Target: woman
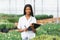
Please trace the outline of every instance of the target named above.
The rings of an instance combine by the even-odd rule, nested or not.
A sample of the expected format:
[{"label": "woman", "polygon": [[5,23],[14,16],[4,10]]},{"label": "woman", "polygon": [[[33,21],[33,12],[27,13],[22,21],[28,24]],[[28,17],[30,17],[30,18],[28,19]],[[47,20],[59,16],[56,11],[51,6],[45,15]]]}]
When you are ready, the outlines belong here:
[{"label": "woman", "polygon": [[[21,34],[22,40],[30,40],[30,39],[35,37],[35,32],[34,25],[32,25],[32,23],[36,23],[36,19],[33,15],[33,13],[32,6],[30,4],[26,4],[28,5],[25,5],[24,10],[24,16],[23,16],[19,18],[18,27],[19,32],[21,32]],[[28,31],[28,28],[29,26],[33,29],[30,31]]]}]

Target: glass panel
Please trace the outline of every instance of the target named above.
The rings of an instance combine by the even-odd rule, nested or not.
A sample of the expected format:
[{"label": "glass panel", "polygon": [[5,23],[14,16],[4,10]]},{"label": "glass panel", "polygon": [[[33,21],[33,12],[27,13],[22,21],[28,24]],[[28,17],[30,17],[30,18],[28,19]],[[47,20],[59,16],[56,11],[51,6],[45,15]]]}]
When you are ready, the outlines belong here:
[{"label": "glass panel", "polygon": [[16,10],[17,8],[16,7],[17,3],[16,5],[16,0],[10,0],[9,5],[10,5],[10,9],[9,9],[11,14],[16,14]]},{"label": "glass panel", "polygon": [[59,1],[59,18],[60,16],[60,0]]},{"label": "glass panel", "polygon": [[43,0],[43,14],[54,15],[55,18],[57,15],[57,0]]},{"label": "glass panel", "polygon": [[0,0],[0,13],[5,13],[5,14],[9,13],[9,0]]},{"label": "glass panel", "polygon": [[24,0],[17,0],[17,6],[16,4],[17,8],[17,14],[23,14],[23,10],[25,5],[24,4]]},{"label": "glass panel", "polygon": [[36,11],[35,15],[42,14],[42,0],[37,0],[39,1],[35,0],[35,13]]},{"label": "glass panel", "polygon": [[[24,9],[25,4],[31,4],[33,8],[34,11],[34,0],[0,0],[0,13],[23,14],[23,9]],[[43,5],[42,5],[42,0],[35,0],[35,15],[37,15],[37,14],[42,14],[42,6],[43,6],[43,14],[48,14],[48,15],[51,15],[51,14],[54,15],[54,17],[57,17],[57,0],[43,0]],[[59,17],[60,17],[60,5],[59,5]],[[60,2],[60,0],[59,1]],[[60,4],[60,3],[59,3]]]}]

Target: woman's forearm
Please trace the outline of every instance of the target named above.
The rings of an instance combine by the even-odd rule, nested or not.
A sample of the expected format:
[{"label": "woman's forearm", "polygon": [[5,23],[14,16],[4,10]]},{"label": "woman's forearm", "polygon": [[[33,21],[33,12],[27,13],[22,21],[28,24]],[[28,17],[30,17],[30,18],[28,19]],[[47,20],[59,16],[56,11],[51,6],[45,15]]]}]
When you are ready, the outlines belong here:
[{"label": "woman's forearm", "polygon": [[23,32],[25,30],[19,29],[18,30],[19,32]]},{"label": "woman's forearm", "polygon": [[23,29],[18,29],[19,32],[23,32],[28,30],[28,28],[24,28],[26,29],[21,30]]}]

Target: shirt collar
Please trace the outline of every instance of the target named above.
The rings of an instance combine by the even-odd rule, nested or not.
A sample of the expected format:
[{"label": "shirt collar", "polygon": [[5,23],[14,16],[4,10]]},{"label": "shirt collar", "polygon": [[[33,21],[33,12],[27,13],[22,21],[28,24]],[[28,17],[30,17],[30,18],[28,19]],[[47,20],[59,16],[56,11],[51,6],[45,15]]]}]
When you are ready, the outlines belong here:
[{"label": "shirt collar", "polygon": [[32,17],[31,15],[30,18],[27,20],[24,14],[24,17],[26,21],[30,21]]}]

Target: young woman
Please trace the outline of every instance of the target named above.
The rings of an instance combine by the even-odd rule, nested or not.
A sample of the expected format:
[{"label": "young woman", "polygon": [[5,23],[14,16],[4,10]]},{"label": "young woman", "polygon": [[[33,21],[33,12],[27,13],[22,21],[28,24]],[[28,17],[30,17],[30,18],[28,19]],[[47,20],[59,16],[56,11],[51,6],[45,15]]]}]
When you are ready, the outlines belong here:
[{"label": "young woman", "polygon": [[[19,18],[18,27],[18,31],[22,33],[21,34],[22,40],[30,40],[30,39],[35,37],[35,32],[34,25],[31,23],[36,23],[36,19],[33,15],[33,13],[32,6],[30,4],[26,4],[28,5],[25,5],[24,10],[24,16],[23,16]],[[33,29],[30,31],[28,31],[28,28],[29,26]]]}]

